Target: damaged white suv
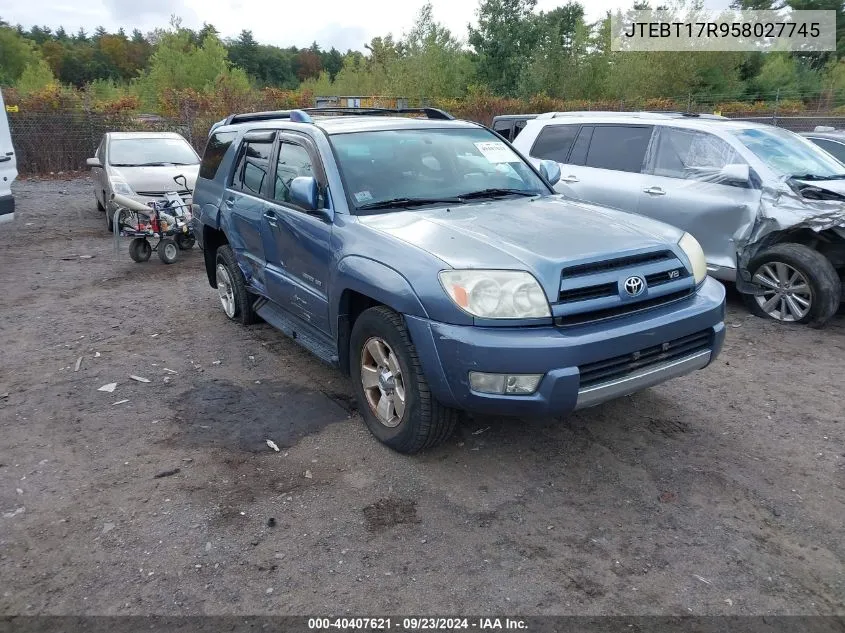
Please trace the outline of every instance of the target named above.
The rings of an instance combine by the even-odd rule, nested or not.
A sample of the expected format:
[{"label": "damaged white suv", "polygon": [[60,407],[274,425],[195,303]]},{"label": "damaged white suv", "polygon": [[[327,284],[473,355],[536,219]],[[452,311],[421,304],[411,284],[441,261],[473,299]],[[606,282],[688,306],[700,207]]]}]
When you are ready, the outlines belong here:
[{"label": "damaged white suv", "polygon": [[570,197],[628,210],[675,225],[696,237],[704,250],[711,276],[736,283],[753,313],[784,322],[821,326],[839,309],[845,272],[845,165],[800,135],[772,126],[705,115],[671,113],[569,112],[542,114],[529,120],[513,145],[534,160],[551,159],[561,164],[562,175],[554,189]]}]

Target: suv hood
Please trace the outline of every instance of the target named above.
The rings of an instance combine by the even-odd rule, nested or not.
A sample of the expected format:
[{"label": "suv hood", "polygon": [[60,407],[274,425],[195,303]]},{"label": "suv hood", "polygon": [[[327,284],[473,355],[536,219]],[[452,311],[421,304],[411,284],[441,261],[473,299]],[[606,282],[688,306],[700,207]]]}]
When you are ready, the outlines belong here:
[{"label": "suv hood", "polygon": [[198,174],[199,164],[193,165],[156,166],[134,167],[109,167],[110,180],[125,180],[135,193],[141,195],[147,195],[160,194],[179,190],[181,188],[173,180],[174,176],[183,175],[187,178],[188,188],[193,191]]},{"label": "suv hood", "polygon": [[599,206],[573,202],[560,196],[546,196],[532,199],[522,198],[395,212],[358,217],[362,224],[424,249],[454,268],[520,269],[532,272],[546,289],[557,293],[562,265],[573,261],[619,255],[623,252],[676,244],[684,232],[666,224],[640,216]]}]

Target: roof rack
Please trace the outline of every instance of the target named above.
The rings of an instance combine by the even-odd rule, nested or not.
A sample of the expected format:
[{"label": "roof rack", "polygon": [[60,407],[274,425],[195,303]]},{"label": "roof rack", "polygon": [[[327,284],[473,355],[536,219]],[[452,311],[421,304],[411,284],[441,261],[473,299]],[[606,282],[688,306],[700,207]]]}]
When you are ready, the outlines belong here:
[{"label": "roof rack", "polygon": [[728,118],[720,115],[682,111],[600,111],[597,110],[593,111],[574,111],[552,112],[545,113],[537,116],[539,119],[562,118],[593,117],[597,116],[608,117],[628,116],[635,118],[651,117],[666,118],[695,118],[724,120]]},{"label": "roof rack", "polygon": [[224,125],[247,122],[286,119],[301,122],[313,122],[308,114],[323,115],[327,114],[336,115],[373,115],[396,114],[425,114],[428,119],[443,120],[454,120],[453,116],[440,109],[427,107],[421,108],[379,108],[351,107],[347,108],[339,107],[331,107],[327,108],[306,108],[291,110],[284,110],[244,113],[229,115],[225,120]]}]

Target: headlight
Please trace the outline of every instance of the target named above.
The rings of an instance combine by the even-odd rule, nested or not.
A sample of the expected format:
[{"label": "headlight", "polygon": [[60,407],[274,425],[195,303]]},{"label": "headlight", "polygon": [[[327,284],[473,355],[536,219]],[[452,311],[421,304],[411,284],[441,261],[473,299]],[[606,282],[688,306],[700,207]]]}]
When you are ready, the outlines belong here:
[{"label": "headlight", "polygon": [[112,181],[112,188],[113,192],[120,195],[129,196],[134,196],[135,194],[127,182],[123,181]]},{"label": "headlight", "polygon": [[512,319],[550,317],[550,309],[545,293],[537,281],[530,273],[522,271],[476,270],[448,270],[440,272],[439,277],[443,288],[453,301],[463,310],[474,316],[485,318],[508,318]]},{"label": "headlight", "polygon": [[688,233],[684,233],[678,243],[687,256],[691,264],[696,285],[701,283],[707,275],[707,266],[705,257],[702,249],[699,243],[693,236]]}]

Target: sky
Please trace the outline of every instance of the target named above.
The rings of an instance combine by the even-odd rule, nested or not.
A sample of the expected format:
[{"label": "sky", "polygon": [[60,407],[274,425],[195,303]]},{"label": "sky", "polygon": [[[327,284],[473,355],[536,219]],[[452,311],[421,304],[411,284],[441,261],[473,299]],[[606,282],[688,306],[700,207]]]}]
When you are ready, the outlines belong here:
[{"label": "sky", "polygon": [[[224,37],[236,37],[243,29],[251,30],[255,39],[264,44],[305,47],[315,41],[327,50],[333,46],[344,52],[348,49],[363,50],[363,45],[373,37],[390,33],[399,36],[412,26],[415,16],[425,0],[321,0],[312,4],[303,0],[85,0],[30,0],[21,2],[9,2],[0,7],[0,18],[12,24],[21,24],[27,28],[34,24],[56,28],[61,25],[70,33],[75,33],[82,26],[89,34],[101,25],[111,32],[123,27],[129,34],[135,27],[145,33],[167,25],[172,14],[181,17],[183,26],[197,29],[205,22],[213,24]],[[466,39],[467,23],[474,22],[479,0],[431,0],[436,20],[444,24],[458,37]],[[588,21],[597,20],[608,10],[631,8],[634,0],[582,0]],[[538,0],[537,9],[547,11],[566,2],[562,0]],[[730,0],[705,0],[705,6],[716,9],[726,7]]]}]

